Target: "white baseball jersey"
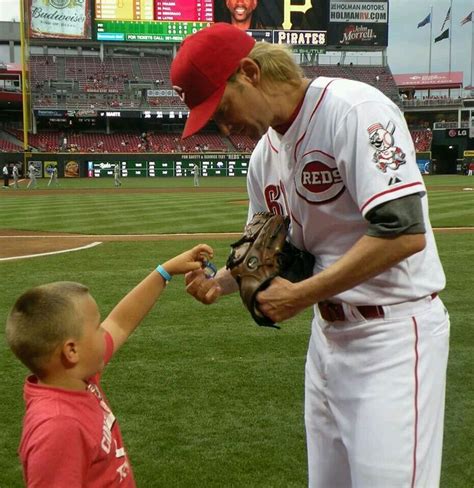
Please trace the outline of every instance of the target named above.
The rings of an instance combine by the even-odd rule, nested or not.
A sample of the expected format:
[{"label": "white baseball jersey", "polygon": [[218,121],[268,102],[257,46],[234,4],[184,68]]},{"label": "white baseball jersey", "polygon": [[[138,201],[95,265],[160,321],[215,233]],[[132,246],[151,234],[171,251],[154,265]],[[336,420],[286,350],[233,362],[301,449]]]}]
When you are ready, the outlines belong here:
[{"label": "white baseball jersey", "polygon": [[248,177],[248,190],[250,199],[249,218],[256,212],[268,210],[291,217],[290,238],[295,245],[316,256],[315,273],[328,267],[348,251],[367,231],[368,223],[364,216],[373,208],[385,202],[416,193],[421,194],[427,243],[425,249],[369,280],[332,298],[332,302],[344,302],[354,305],[372,304],[387,305],[408,301],[427,296],[444,288],[446,280],[439,259],[429,219],[426,189],[416,162],[414,145],[404,118],[397,106],[379,91],[365,84],[350,80],[319,77],[308,87],[301,109],[284,136],[270,128],[259,142],[251,158]]}]

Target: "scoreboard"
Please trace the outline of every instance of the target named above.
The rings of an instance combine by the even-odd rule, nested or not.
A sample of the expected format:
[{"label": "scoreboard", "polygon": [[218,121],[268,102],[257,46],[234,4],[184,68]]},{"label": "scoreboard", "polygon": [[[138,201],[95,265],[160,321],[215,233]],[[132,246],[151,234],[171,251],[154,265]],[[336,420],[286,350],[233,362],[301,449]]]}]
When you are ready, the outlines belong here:
[{"label": "scoreboard", "polygon": [[96,0],[95,7],[96,33],[98,41],[127,41],[150,42],[180,42],[188,35],[208,26],[214,19],[214,4],[213,0],[114,0]]},{"label": "scoreboard", "polygon": [[97,159],[87,161],[87,175],[92,178],[105,177],[113,177],[113,169],[115,164],[119,164],[121,177],[184,177],[193,175],[195,163],[199,166],[201,176],[246,176],[248,171],[249,155],[241,154],[192,154],[161,154],[151,155],[146,159],[137,160],[133,158],[129,160]]},{"label": "scoreboard", "polygon": [[149,22],[109,21],[96,22],[96,33],[98,41],[116,41],[139,42],[181,42],[185,37],[202,29],[208,26],[208,23],[196,22]]}]

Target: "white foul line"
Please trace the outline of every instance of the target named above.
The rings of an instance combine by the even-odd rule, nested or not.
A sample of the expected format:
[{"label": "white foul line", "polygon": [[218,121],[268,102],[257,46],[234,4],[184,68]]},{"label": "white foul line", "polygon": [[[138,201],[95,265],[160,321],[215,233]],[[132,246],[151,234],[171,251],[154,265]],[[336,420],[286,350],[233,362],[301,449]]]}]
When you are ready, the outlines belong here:
[{"label": "white foul line", "polygon": [[58,254],[70,252],[82,250],[94,247],[103,243],[101,242],[94,242],[84,246],[68,249],[56,251],[34,254],[21,256],[17,256],[2,258],[0,258],[0,261],[5,261],[21,259],[33,258],[43,256],[53,255]]},{"label": "white foul line", "polygon": [[74,239],[91,238],[128,238],[132,239],[136,238],[157,237],[155,238],[168,237],[198,237],[207,236],[211,237],[230,236],[241,236],[241,232],[204,232],[200,233],[177,233],[155,234],[90,234],[92,235],[84,234],[59,235],[54,234],[36,235],[35,234],[29,235],[0,235],[0,239],[13,239],[18,238],[25,239],[23,238],[39,239],[43,238],[47,239],[54,238],[70,238]]}]

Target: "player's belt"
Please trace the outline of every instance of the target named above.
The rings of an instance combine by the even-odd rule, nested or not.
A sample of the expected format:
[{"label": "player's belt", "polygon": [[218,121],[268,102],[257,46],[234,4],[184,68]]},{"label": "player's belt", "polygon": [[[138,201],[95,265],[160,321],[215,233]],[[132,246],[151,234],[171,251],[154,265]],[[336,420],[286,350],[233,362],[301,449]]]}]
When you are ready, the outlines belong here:
[{"label": "player's belt", "polygon": [[[334,303],[327,301],[318,302],[318,307],[322,318],[328,322],[343,321],[348,320],[342,304]],[[354,306],[365,319],[383,318],[385,315],[383,306],[377,305],[362,305],[360,306]],[[439,294],[435,292],[430,295],[431,299],[435,299]]]}]

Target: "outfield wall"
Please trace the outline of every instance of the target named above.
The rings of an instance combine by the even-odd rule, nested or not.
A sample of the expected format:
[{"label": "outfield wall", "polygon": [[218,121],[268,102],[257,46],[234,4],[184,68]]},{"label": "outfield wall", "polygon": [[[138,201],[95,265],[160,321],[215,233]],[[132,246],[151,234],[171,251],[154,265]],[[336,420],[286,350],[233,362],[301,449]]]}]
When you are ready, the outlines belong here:
[{"label": "outfield wall", "polygon": [[113,176],[113,168],[115,164],[119,164],[122,177],[170,177],[189,176],[194,174],[194,165],[198,164],[201,176],[246,176],[250,157],[248,153],[156,153],[30,153],[0,153],[0,164],[9,163],[19,163],[23,166],[24,174],[31,161],[36,166],[38,177],[48,177],[50,167],[57,167],[59,177],[88,177],[92,178]]}]

